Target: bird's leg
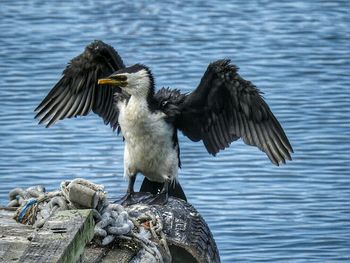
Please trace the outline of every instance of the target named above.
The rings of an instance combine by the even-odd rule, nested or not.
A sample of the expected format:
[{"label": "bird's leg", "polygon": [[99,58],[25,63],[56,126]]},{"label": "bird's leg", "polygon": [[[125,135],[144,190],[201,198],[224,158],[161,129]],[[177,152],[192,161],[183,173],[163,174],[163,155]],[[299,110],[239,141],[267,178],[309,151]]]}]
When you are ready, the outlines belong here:
[{"label": "bird's leg", "polygon": [[168,181],[167,179],[164,183],[163,187],[160,192],[160,193],[155,196],[149,203],[149,204],[156,205],[163,205],[167,203],[168,201],[168,194],[170,183],[169,179]]},{"label": "bird's leg", "polygon": [[124,206],[128,206],[133,204],[136,202],[133,197],[134,191],[134,186],[136,178],[136,174],[132,175],[127,177],[129,178],[127,192],[121,199],[120,199],[116,201]]},{"label": "bird's leg", "polygon": [[136,175],[133,175],[129,177],[128,187],[127,190],[127,194],[132,195],[134,192],[134,186],[136,178]]},{"label": "bird's leg", "polygon": [[162,190],[161,189],[160,194],[168,194],[169,186],[169,180],[166,180],[164,183]]}]

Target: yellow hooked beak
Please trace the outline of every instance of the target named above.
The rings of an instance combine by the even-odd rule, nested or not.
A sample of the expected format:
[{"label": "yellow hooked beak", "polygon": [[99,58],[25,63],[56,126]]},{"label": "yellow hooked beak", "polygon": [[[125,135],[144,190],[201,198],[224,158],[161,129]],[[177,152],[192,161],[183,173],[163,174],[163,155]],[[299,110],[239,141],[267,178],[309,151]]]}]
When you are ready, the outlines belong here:
[{"label": "yellow hooked beak", "polygon": [[98,85],[109,85],[113,86],[126,87],[128,83],[125,76],[113,76],[113,75],[109,77],[111,78],[107,78],[99,79],[98,81]]},{"label": "yellow hooked beak", "polygon": [[98,81],[98,85],[118,85],[119,83],[119,81],[111,79],[99,79]]}]

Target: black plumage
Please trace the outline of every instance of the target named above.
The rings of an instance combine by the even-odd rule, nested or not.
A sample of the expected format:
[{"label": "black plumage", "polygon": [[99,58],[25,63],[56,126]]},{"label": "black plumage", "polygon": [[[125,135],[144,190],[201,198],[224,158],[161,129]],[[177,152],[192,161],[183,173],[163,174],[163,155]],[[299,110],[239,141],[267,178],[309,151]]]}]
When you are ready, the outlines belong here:
[{"label": "black plumage", "polygon": [[274,164],[285,163],[286,159],[291,160],[290,152],[294,152],[281,126],[262,97],[260,91],[250,82],[243,79],[237,72],[237,68],[233,65],[231,65],[229,60],[219,60],[209,65],[198,87],[191,93],[185,96],[185,99],[179,105],[179,109],[180,113],[175,122],[175,126],[193,141],[197,141],[202,140],[208,152],[214,155],[221,150],[229,146],[230,143],[240,138],[247,144],[256,146],[261,150],[265,152],[269,158]]},{"label": "black plumage", "polygon": [[63,76],[34,111],[38,112],[35,118],[40,119],[40,124],[46,122],[48,128],[59,120],[79,116],[86,116],[91,110],[103,118],[105,124],[110,124],[115,130],[118,126],[118,110],[114,105],[114,101],[113,97],[115,93],[119,93],[119,98],[123,95],[118,87],[111,86],[111,87],[100,88],[97,83],[98,79],[109,75],[115,71],[125,68],[123,61],[115,50],[111,46],[107,45],[101,41],[95,41],[86,47],[83,53],[71,60],[63,72]]},{"label": "black plumage", "polygon": [[92,111],[102,117],[105,123],[111,125],[114,129],[118,128],[118,109],[114,102],[121,100],[129,100],[130,96],[117,86],[102,87],[98,85],[98,79],[107,77],[116,72],[134,73],[141,69],[147,70],[150,82],[149,93],[147,100],[152,112],[160,111],[165,114],[164,120],[173,126],[174,132],[173,139],[177,148],[177,130],[182,131],[184,135],[194,141],[202,140],[208,152],[214,155],[229,146],[231,142],[241,138],[246,144],[256,146],[267,154],[272,163],[277,165],[291,159],[292,148],[280,124],[264,100],[259,90],[250,82],[242,78],[238,73],[238,68],[231,64],[229,60],[219,60],[209,65],[198,86],[192,93],[184,94],[175,89],[163,88],[155,93],[153,76],[148,68],[140,64],[126,68],[118,53],[110,46],[100,41],[95,41],[86,47],[84,52],[70,61],[63,73],[62,77],[35,110],[37,113],[36,118],[40,119],[40,123],[47,122],[47,127],[62,119],[87,114]]}]

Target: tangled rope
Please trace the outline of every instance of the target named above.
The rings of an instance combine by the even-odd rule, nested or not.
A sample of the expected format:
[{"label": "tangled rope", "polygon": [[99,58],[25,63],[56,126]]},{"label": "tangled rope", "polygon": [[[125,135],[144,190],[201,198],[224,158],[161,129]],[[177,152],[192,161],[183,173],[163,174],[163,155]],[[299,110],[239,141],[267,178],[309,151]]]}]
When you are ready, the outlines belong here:
[{"label": "tangled rope", "polygon": [[140,245],[140,249],[136,257],[141,259],[133,262],[171,262],[171,255],[166,240],[161,219],[156,215],[149,212],[141,213],[137,213],[136,218],[129,215],[134,212],[143,207],[138,205],[126,208],[121,205],[110,203],[107,199],[107,195],[102,185],[95,184],[87,180],[78,178],[72,181],[65,181],[61,183],[59,191],[47,192],[43,186],[38,186],[30,187],[25,190],[18,188],[13,189],[9,194],[10,201],[7,207],[18,207],[14,217],[15,220],[23,224],[27,224],[32,225],[37,228],[41,228],[50,217],[58,211],[70,209],[82,209],[86,208],[93,209],[93,214],[95,222],[94,239],[100,246],[107,246],[117,239],[123,239],[132,240]]}]

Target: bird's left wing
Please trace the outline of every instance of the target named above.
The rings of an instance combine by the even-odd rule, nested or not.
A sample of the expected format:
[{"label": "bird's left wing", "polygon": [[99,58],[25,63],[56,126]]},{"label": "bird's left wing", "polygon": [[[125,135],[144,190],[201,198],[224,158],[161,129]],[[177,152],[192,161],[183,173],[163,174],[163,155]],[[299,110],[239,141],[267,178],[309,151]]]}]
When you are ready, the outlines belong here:
[{"label": "bird's left wing", "polygon": [[87,46],[83,53],[71,60],[63,72],[63,76],[43,100],[35,110],[37,113],[36,118],[40,119],[40,123],[47,122],[47,128],[59,120],[79,116],[84,116],[93,111],[104,119],[105,124],[109,124],[115,129],[118,125],[118,111],[114,104],[113,94],[120,88],[116,87],[98,87],[98,79],[105,77],[118,70],[125,67],[123,61],[115,50],[110,46],[101,41],[97,40]]},{"label": "bird's left wing", "polygon": [[179,129],[188,137],[194,141],[202,140],[208,152],[214,155],[221,150],[229,146],[230,143],[240,138],[247,144],[257,146],[260,150],[264,151],[272,162],[277,165],[284,163],[286,159],[291,159],[290,152],[294,152],[281,126],[262,97],[258,89],[250,82],[243,79],[237,72],[237,68],[233,65],[231,65],[229,60],[219,60],[209,65],[198,87],[191,93],[178,105],[180,113],[175,121],[175,126]]}]

